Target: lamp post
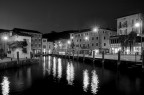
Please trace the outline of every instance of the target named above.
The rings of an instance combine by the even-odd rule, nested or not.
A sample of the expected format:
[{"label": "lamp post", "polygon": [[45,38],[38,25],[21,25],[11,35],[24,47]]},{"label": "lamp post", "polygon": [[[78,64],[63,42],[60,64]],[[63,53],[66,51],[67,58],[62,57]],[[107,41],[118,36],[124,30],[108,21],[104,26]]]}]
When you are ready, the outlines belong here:
[{"label": "lamp post", "polygon": [[91,30],[93,31],[91,32],[98,33],[98,38],[99,40],[98,39],[99,43],[99,53],[101,49],[101,42],[100,38],[99,27],[95,27]]},{"label": "lamp post", "polygon": [[144,56],[143,53],[142,40],[142,25],[143,27],[142,19],[140,17],[140,21],[135,23],[134,27],[135,26],[137,28],[139,28],[141,39],[141,54],[142,64],[142,68],[144,68],[143,60],[144,62],[143,57]]},{"label": "lamp post", "polygon": [[4,41],[4,54],[6,51],[6,47],[5,46],[7,39],[8,41],[8,36],[4,35],[2,38]]}]

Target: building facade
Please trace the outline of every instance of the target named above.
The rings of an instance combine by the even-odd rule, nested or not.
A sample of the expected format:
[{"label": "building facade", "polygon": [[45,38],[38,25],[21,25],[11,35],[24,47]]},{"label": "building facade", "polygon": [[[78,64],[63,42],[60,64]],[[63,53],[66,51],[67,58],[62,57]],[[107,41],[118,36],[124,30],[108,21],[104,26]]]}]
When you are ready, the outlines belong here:
[{"label": "building facade", "polygon": [[143,28],[143,26],[144,18],[143,20],[144,17],[142,13],[137,13],[139,14],[136,14],[128,16],[122,17],[117,19],[117,35],[128,35],[131,31],[135,31],[136,32],[138,36],[140,36]]},{"label": "building facade", "polygon": [[31,39],[31,48],[33,53],[36,54],[41,54],[42,52],[42,33],[39,32],[34,30],[30,30],[17,28],[14,28],[13,31],[16,32],[20,32],[25,33],[32,36]]},{"label": "building facade", "polygon": [[[31,54],[32,50],[31,52],[31,36],[26,34],[16,34],[12,33],[12,34],[9,38],[10,42],[9,40],[8,52],[7,53],[7,57],[13,58],[17,58],[18,55],[19,57],[20,58],[31,58],[32,55]],[[19,52],[19,56],[18,54]]]},{"label": "building facade", "polygon": [[48,50],[47,39],[43,38],[42,41],[42,52],[44,55],[48,53]]},{"label": "building facade", "polygon": [[110,36],[115,35],[116,35],[116,32],[114,31],[109,30],[105,29],[98,29],[98,31],[94,32],[96,31],[83,31],[79,33],[71,33],[70,36],[71,40],[71,44],[74,44],[72,45],[74,49],[79,51],[83,49],[86,49],[94,51],[97,53],[101,53],[102,51],[109,52],[110,46],[109,40]]},{"label": "building facade", "polygon": [[49,41],[47,43],[48,54],[52,54],[54,49],[54,43]]},{"label": "building facade", "polygon": [[6,56],[8,50],[8,46],[7,44],[10,40],[9,39],[10,35],[11,37],[10,30],[2,29],[0,29],[0,50],[1,48]]}]

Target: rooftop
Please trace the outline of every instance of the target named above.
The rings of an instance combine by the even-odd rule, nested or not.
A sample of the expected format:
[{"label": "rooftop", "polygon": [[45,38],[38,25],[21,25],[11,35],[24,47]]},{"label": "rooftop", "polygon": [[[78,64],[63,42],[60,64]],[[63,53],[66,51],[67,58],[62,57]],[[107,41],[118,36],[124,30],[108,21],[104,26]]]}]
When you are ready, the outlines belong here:
[{"label": "rooftop", "polygon": [[16,31],[23,32],[27,32],[36,33],[43,34],[40,32],[35,30],[23,29],[19,28],[15,28],[13,29],[14,33]]}]

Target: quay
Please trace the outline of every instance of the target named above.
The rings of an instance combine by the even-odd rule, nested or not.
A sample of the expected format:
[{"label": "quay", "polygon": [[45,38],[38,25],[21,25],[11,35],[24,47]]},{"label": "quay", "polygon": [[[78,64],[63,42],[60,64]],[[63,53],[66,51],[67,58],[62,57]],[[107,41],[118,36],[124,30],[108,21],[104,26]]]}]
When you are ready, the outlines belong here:
[{"label": "quay", "polygon": [[136,70],[140,71],[144,70],[142,68],[142,60],[140,59],[140,55],[120,55],[120,56],[117,54],[99,54],[95,55],[81,54],[65,54],[67,55],[63,54],[51,54],[51,56],[61,57],[64,58],[72,60],[84,62],[92,65],[94,64],[95,65],[102,66],[106,68],[109,68],[115,70],[119,69],[120,70]]},{"label": "quay", "polygon": [[37,59],[31,59],[21,58],[18,60],[15,58],[3,58],[5,59],[0,59],[0,70],[3,70],[11,68],[16,68],[23,67],[23,66],[35,64],[39,62],[39,60]]}]

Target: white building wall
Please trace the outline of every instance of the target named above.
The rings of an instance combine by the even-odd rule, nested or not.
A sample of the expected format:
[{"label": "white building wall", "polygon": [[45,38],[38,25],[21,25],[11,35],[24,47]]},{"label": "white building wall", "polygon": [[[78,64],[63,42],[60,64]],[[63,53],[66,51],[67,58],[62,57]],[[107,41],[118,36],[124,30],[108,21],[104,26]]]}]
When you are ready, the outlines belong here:
[{"label": "white building wall", "polygon": [[130,33],[132,31],[138,32],[137,33],[139,36],[140,34],[140,28],[142,27],[137,28],[133,25],[136,25],[134,24],[138,22],[143,23],[143,16],[140,12],[139,14],[136,14],[128,16],[122,17],[117,19],[117,34],[120,35],[126,35]]},{"label": "white building wall", "polygon": [[26,48],[27,48],[27,53],[23,53],[21,48],[17,48],[16,50],[10,52],[12,53],[8,54],[7,55],[7,56],[13,58],[17,58],[17,52],[19,52],[19,58],[27,58],[25,57],[29,58],[32,56],[30,55],[31,49],[31,37],[23,36],[13,36],[9,39],[11,39],[11,41],[24,41],[25,38],[27,42],[27,44],[28,44]]},{"label": "white building wall", "polygon": [[48,52],[48,50],[47,39],[44,39],[43,37],[42,42],[42,50],[43,54],[47,54]]}]

